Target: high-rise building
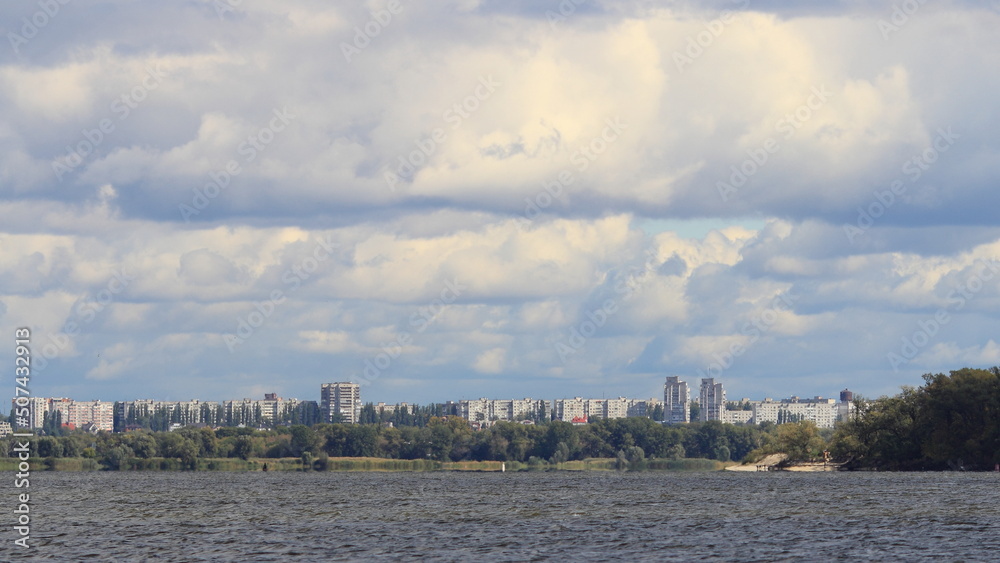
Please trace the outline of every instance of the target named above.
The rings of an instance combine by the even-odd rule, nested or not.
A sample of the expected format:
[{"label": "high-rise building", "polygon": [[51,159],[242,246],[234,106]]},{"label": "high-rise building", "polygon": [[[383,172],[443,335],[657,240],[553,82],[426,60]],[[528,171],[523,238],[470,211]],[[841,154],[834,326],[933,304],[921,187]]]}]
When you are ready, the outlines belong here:
[{"label": "high-rise building", "polygon": [[359,384],[348,382],[336,382],[321,384],[321,409],[325,422],[333,422],[339,419],[340,422],[352,424],[359,422],[362,408]]},{"label": "high-rise building", "polygon": [[[12,399],[11,406],[11,414],[10,418],[13,426],[19,428],[42,428],[50,407],[50,398],[32,397],[29,398],[22,397]],[[26,416],[21,416],[23,412]],[[27,409],[26,414],[24,409]]]},{"label": "high-rise building", "polygon": [[537,400],[529,398],[521,399],[505,399],[493,400],[485,398],[471,400],[462,400],[455,404],[454,413],[472,422],[532,420],[549,420],[551,416],[550,404],[544,400]]},{"label": "high-rise building", "polygon": [[644,417],[651,416],[653,410],[660,404],[658,400],[653,398],[646,400],[621,397],[614,399],[585,399],[578,397],[571,399],[558,399],[553,402],[552,419],[569,422],[596,419],[611,419],[631,417]]},{"label": "high-rise building", "polygon": [[63,424],[68,424],[76,428],[82,428],[89,423],[96,430],[111,432],[114,430],[114,403],[105,401],[93,400],[95,401],[72,401],[69,408],[68,417],[63,418]]},{"label": "high-rise building", "polygon": [[671,423],[686,423],[690,421],[690,412],[689,408],[690,398],[690,392],[687,383],[681,380],[676,376],[667,376],[664,388],[664,422]]},{"label": "high-rise building", "polygon": [[718,420],[722,420],[724,412],[726,408],[726,394],[722,383],[715,383],[714,378],[703,378],[701,381],[700,396],[700,421]]},{"label": "high-rise building", "polygon": [[654,398],[644,400],[636,399],[628,399],[628,404],[626,416],[629,417],[647,417],[652,418],[655,410],[657,406],[663,407],[658,399]]},{"label": "high-rise building", "polygon": [[260,428],[272,427],[283,424],[313,424],[321,420],[316,402],[282,398],[273,393],[266,393],[264,400],[244,399],[216,402],[195,400],[183,401],[161,401],[146,399],[118,402],[114,403],[116,432],[143,426],[154,426],[164,420],[183,425],[195,425],[202,424],[215,427],[228,426],[242,426]]},{"label": "high-rise building", "polygon": [[854,412],[854,393],[848,389],[845,388],[840,394],[840,402],[838,405],[838,421],[847,422]]},{"label": "high-rise building", "polygon": [[[91,424],[96,430],[113,431],[114,411],[114,403],[102,401],[77,401],[67,398],[46,398],[34,397],[29,399],[28,406],[27,428],[40,428],[44,426],[46,415],[59,411],[61,424],[79,428],[86,424]],[[20,417],[13,417],[18,427],[24,427]],[[16,400],[14,401],[12,414],[19,412]]]},{"label": "high-rise building", "polygon": [[774,401],[768,398],[763,401],[751,401],[753,415],[752,420],[754,424],[761,424],[765,422],[780,424],[803,421],[812,421],[818,428],[833,428],[838,418],[838,403],[833,399],[825,399],[821,397],[816,397],[812,399],[803,399],[796,396],[778,401]]}]

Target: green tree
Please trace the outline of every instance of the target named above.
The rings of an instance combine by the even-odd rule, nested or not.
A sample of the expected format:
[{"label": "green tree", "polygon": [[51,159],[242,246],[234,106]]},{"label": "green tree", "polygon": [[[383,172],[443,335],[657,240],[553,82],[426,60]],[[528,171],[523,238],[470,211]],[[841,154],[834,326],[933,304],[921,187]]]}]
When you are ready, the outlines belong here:
[{"label": "green tree", "polygon": [[679,443],[670,447],[666,453],[665,457],[669,459],[683,459],[685,456],[685,450],[683,446]]},{"label": "green tree", "polygon": [[573,458],[580,446],[580,441],[578,433],[575,427],[570,422],[557,421],[553,421],[546,425],[544,438],[541,444],[542,448],[541,457],[552,458],[556,453],[557,449],[561,443],[566,447],[568,454],[566,461]]},{"label": "green tree", "polygon": [[921,439],[922,451],[932,462],[957,464],[960,459],[963,466],[988,470],[1000,461],[1000,372],[996,367],[993,371],[965,368],[949,374],[924,375],[925,384],[919,391],[917,431]]},{"label": "green tree", "polygon": [[569,460],[570,454],[570,450],[568,445],[564,442],[559,442],[550,460],[553,464],[563,463]]},{"label": "green tree", "polygon": [[39,457],[62,457],[63,453],[63,447],[61,442],[59,439],[52,437],[41,437],[37,443],[37,451]]},{"label": "green tree", "polygon": [[107,469],[114,470],[120,470],[126,467],[127,461],[131,457],[131,452],[124,446],[119,445],[110,448],[100,460],[100,461]]},{"label": "green tree", "polygon": [[695,401],[690,401],[690,421],[694,422],[699,420],[701,408],[699,403]]},{"label": "green tree", "polygon": [[895,397],[883,397],[871,401],[858,396],[854,403],[854,416],[838,428],[831,445],[831,450],[836,460],[846,462],[851,466],[890,469],[918,468],[924,464],[920,437],[917,432],[918,402],[918,392],[911,388],[904,388],[903,393]]},{"label": "green tree", "polygon": [[379,422],[379,418],[375,410],[373,403],[370,402],[363,405],[358,423],[365,424],[376,424]]},{"label": "green tree", "polygon": [[69,458],[82,457],[84,448],[86,447],[85,437],[78,435],[70,435],[59,438],[63,449],[63,456]]},{"label": "green tree", "polygon": [[55,410],[45,414],[43,421],[43,433],[48,436],[62,436],[64,433],[62,425],[62,416],[61,411]]},{"label": "green tree", "polygon": [[129,446],[134,452],[136,457],[147,459],[157,456],[157,441],[149,434],[145,432],[135,432],[129,434]]},{"label": "green tree", "polygon": [[660,421],[664,420],[664,408],[662,404],[657,404],[652,410],[649,414],[650,418],[655,421]]},{"label": "green tree", "polygon": [[249,460],[253,453],[254,446],[252,438],[244,435],[236,437],[234,443],[232,453],[234,457],[238,457],[244,460]]},{"label": "green tree", "polygon": [[290,443],[291,455],[297,457],[306,452],[314,452],[319,450],[321,442],[319,437],[313,429],[303,425],[295,425],[289,428],[291,436]]},{"label": "green tree", "polygon": [[347,425],[347,443],[344,454],[351,457],[375,457],[379,455],[378,448],[379,441],[377,428],[373,425]]},{"label": "green tree", "polygon": [[619,471],[625,471],[628,467],[628,460],[624,451],[620,450],[616,453],[615,464],[615,469]]},{"label": "green tree", "polygon": [[815,423],[807,421],[778,425],[773,448],[787,454],[789,460],[794,461],[815,459],[820,456],[825,447],[825,443],[820,436]]},{"label": "green tree", "polygon": [[628,462],[629,469],[634,471],[645,469],[645,452],[640,446],[632,446],[624,450],[625,457]]}]

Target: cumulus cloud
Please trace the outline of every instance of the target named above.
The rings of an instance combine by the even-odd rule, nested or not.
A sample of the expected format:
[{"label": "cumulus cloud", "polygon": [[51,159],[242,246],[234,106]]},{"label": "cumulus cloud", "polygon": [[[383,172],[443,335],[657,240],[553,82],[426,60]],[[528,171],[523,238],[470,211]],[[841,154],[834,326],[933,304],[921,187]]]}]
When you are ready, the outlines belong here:
[{"label": "cumulus cloud", "polygon": [[[915,382],[918,372],[996,363],[996,343],[983,341],[1000,313],[994,265],[1000,257],[1000,230],[995,221],[998,144],[995,77],[1000,13],[968,2],[923,6],[904,26],[887,34],[880,22],[892,13],[883,2],[709,3],[588,2],[582,3],[469,1],[406,5],[371,37],[363,35],[379,2],[352,7],[300,2],[255,2],[219,12],[210,1],[169,8],[80,0],[66,6],[34,37],[0,54],[0,327],[32,326],[51,395],[115,398],[191,395],[218,399],[265,389],[315,399],[320,382],[357,378],[380,353],[392,358],[366,386],[366,399],[430,401],[469,396],[657,395],[664,373],[719,377],[741,395],[829,394],[848,385],[872,396]],[[903,349],[942,310],[948,317],[924,343]],[[13,34],[29,6],[0,6]],[[706,227],[694,237],[673,226],[694,221]]]}]

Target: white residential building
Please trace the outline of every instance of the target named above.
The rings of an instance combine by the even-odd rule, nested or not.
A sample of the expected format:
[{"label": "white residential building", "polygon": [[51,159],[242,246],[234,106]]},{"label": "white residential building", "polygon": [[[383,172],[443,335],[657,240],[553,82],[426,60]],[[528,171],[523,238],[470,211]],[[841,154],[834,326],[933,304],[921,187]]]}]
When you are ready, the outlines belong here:
[{"label": "white residential building", "polygon": [[458,415],[472,422],[508,421],[546,419],[550,417],[550,407],[547,401],[528,398],[520,399],[503,399],[493,400],[485,398],[470,400],[462,400],[457,403],[456,411]]},{"label": "white residential building", "polygon": [[[50,407],[50,399],[38,397],[30,397],[27,406],[28,411],[27,424],[27,428],[42,428],[44,424],[45,418],[48,415]],[[17,405],[17,399],[13,399],[12,402],[11,419],[20,427],[25,426],[17,421],[20,417],[13,416],[25,407]]]},{"label": "white residential building", "polygon": [[682,381],[676,376],[668,376],[664,385],[664,422],[671,423],[686,423],[690,421],[690,394],[688,386],[686,382]]},{"label": "white residential building", "polygon": [[114,432],[114,403],[105,401],[93,400],[95,401],[73,401],[70,403],[69,416],[63,418],[63,424],[69,424],[76,428],[81,428],[88,423],[93,425],[97,430],[110,432]]},{"label": "white residential building", "polygon": [[344,423],[359,423],[362,407],[359,384],[348,382],[336,382],[321,384],[321,411],[325,421],[330,422],[338,418]]},{"label": "white residential building", "polygon": [[628,417],[653,417],[653,412],[657,406],[662,406],[662,404],[657,398],[651,398],[646,400],[630,399],[626,415]]},{"label": "white residential building", "polygon": [[701,381],[700,396],[700,421],[718,420],[722,421],[726,406],[726,393],[722,383],[715,383],[714,378],[703,378]]},{"label": "white residential building", "polygon": [[556,420],[571,422],[575,420],[581,420],[585,421],[589,418],[586,409],[587,400],[578,397],[571,399],[558,399],[553,402],[553,418]]},{"label": "white residential building", "polygon": [[613,399],[585,399],[577,397],[572,399],[558,399],[553,402],[553,419],[567,422],[606,418],[611,419],[638,416],[650,416],[652,412],[660,403],[656,398],[645,400],[621,397]]},{"label": "white residential building", "polygon": [[[114,415],[114,403],[102,401],[77,401],[67,398],[46,398],[34,397],[29,399],[28,410],[29,408],[28,424],[29,428],[43,428],[46,416],[54,412],[59,412],[61,416],[61,424],[79,428],[86,424],[92,424],[99,430],[113,431]],[[16,413],[18,408],[15,401],[12,405],[12,415]]]},{"label": "white residential building", "polygon": [[820,397],[804,400],[797,397],[779,401],[768,400],[751,402],[753,409],[753,419],[755,423],[772,422],[776,424],[801,421],[812,421],[820,428],[832,428],[838,419],[839,409],[838,403],[833,399],[824,399]]},{"label": "white residential building", "polygon": [[722,421],[737,424],[758,424],[769,422],[776,424],[803,421],[812,421],[820,428],[833,428],[838,421],[845,420],[853,410],[853,405],[849,402],[838,402],[831,398],[816,397],[811,399],[801,399],[797,397],[775,401],[769,398],[759,401],[744,400],[742,403],[751,405],[751,410],[724,410]]},{"label": "white residential building", "polygon": [[752,410],[728,410],[728,409],[723,412],[722,422],[730,424],[752,424],[754,413]]},{"label": "white residential building", "polygon": [[412,414],[416,412],[416,405],[411,405],[405,402],[394,404],[387,404],[383,402],[379,402],[372,406],[377,414],[384,414],[382,413],[392,414],[398,411],[405,412]]},{"label": "white residential building", "polygon": [[620,397],[616,399],[608,399],[604,401],[602,418],[612,419],[617,418],[623,418],[627,417],[630,400],[623,397]]}]

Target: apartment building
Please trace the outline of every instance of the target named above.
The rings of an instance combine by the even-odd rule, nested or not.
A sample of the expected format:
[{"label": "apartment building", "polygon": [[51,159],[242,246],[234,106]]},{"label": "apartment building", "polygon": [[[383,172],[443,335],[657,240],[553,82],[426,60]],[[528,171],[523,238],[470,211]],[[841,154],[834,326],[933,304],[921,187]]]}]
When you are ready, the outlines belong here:
[{"label": "apartment building", "polygon": [[673,424],[680,423],[688,423],[690,420],[690,394],[688,386],[686,382],[680,380],[678,376],[668,376],[664,385],[664,422]]},{"label": "apartment building", "polygon": [[804,399],[794,396],[788,399],[778,400],[767,398],[762,401],[753,401],[745,400],[741,403],[750,405],[751,410],[724,410],[722,421],[735,424],[760,424],[766,422],[777,424],[802,421],[810,421],[820,428],[833,428],[838,421],[845,420],[853,410],[853,404],[848,401],[837,401],[831,398],[816,397],[809,399]]},{"label": "apartment building", "polygon": [[539,419],[543,420],[552,416],[548,401],[529,398],[519,399],[507,399],[493,400],[485,398],[470,400],[462,400],[458,402],[455,408],[458,415],[472,422],[531,420]]},{"label": "apartment building", "polygon": [[633,399],[622,397],[611,399],[585,399],[577,397],[571,399],[558,399],[554,401],[552,411],[554,420],[571,422],[575,420],[606,419],[622,418],[634,416],[649,416],[655,408],[661,404],[657,399],[653,398],[647,400]]},{"label": "apartment building", "polygon": [[[29,428],[38,429],[44,427],[45,419],[50,413],[59,412],[62,425],[70,425],[75,428],[80,428],[87,424],[92,424],[97,430],[114,431],[114,403],[103,401],[78,401],[68,398],[49,398],[33,397],[28,399],[27,407],[29,412],[27,419]],[[20,409],[15,400],[12,404],[12,413],[16,413]]]},{"label": "apartment building", "polygon": [[335,382],[321,385],[321,414],[326,422],[332,422],[338,419],[344,423],[354,424],[359,422],[362,408],[360,389],[360,384],[348,382]]},{"label": "apartment building", "polygon": [[719,420],[723,420],[723,414],[726,409],[726,393],[722,383],[715,383],[714,378],[703,378],[701,381],[700,396],[700,421]]}]

